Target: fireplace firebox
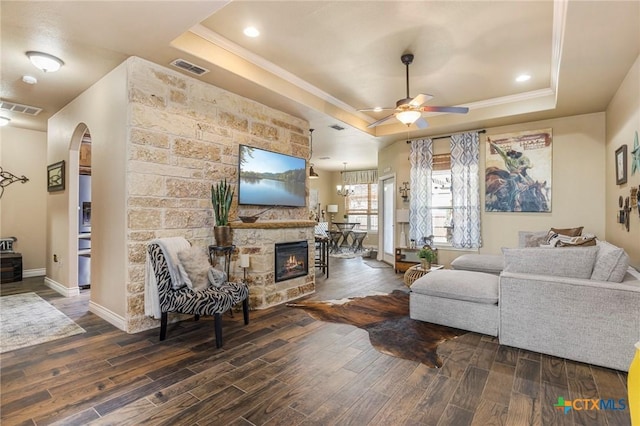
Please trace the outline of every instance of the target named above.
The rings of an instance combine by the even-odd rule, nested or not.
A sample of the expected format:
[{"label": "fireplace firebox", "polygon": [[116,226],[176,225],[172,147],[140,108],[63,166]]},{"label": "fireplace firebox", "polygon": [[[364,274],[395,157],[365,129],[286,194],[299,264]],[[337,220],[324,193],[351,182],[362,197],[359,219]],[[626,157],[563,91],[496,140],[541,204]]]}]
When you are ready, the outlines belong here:
[{"label": "fireplace firebox", "polygon": [[308,245],[307,241],[298,241],[300,242],[279,243],[275,244],[275,282],[280,282],[302,276],[308,275]]}]

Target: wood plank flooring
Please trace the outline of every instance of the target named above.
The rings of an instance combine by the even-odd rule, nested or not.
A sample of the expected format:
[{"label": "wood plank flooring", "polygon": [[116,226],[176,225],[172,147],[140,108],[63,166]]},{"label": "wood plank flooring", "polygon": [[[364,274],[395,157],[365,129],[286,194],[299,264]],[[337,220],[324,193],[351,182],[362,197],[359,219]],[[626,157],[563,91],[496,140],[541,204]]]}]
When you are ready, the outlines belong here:
[{"label": "wood plank flooring", "polygon": [[[212,319],[188,320],[169,325],[167,341],[158,342],[158,328],[130,336],[89,312],[89,290],[74,298],[65,298],[44,286],[42,276],[0,286],[1,295],[34,291],[83,327],[86,333],[0,355],[1,377],[1,425],[21,425],[359,425],[630,425],[629,411],[571,411],[565,415],[553,407],[560,395],[567,400],[581,398],[627,399],[625,373],[499,345],[494,337],[470,333],[439,346],[444,363],[441,369],[430,369],[419,363],[385,355],[372,348],[366,332],[349,325],[315,321],[302,310],[282,306],[251,312],[251,325],[244,326],[241,315],[223,317],[224,349],[215,350]],[[318,276],[317,291],[312,299],[325,300],[403,289],[402,274],[395,274],[392,268],[370,268],[359,259],[331,259],[331,279]]]}]

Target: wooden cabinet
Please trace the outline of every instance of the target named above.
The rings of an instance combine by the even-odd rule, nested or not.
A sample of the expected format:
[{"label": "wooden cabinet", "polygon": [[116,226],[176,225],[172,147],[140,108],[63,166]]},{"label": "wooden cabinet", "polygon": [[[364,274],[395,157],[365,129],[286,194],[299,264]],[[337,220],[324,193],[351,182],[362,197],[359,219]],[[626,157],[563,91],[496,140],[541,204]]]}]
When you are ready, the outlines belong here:
[{"label": "wooden cabinet", "polygon": [[2,253],[0,256],[0,283],[7,283],[19,281],[22,281],[22,255],[19,253]]},{"label": "wooden cabinet", "polygon": [[[418,258],[417,253],[421,248],[415,248],[399,247],[395,249],[395,273],[404,272],[411,267],[420,263],[420,258]],[[437,256],[437,248],[433,248],[433,251],[435,251]],[[436,261],[432,263],[437,263],[437,258],[436,256]]]}]

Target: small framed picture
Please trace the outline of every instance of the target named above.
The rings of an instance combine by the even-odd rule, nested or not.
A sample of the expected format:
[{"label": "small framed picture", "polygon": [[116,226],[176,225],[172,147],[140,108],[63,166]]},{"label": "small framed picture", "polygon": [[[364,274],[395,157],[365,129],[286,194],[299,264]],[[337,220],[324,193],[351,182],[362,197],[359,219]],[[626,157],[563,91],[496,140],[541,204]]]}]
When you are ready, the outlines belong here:
[{"label": "small framed picture", "polygon": [[48,192],[64,191],[65,187],[65,160],[47,166],[47,188]]},{"label": "small framed picture", "polygon": [[627,182],[627,146],[626,144],[619,147],[615,152],[615,156],[616,168],[615,166],[616,174],[616,184],[619,185],[623,184]]}]

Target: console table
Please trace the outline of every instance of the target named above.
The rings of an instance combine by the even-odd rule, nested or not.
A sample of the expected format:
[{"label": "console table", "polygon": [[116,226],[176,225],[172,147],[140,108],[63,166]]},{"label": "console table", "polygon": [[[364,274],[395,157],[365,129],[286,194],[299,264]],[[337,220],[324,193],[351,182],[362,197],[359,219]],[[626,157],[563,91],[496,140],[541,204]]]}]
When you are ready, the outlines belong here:
[{"label": "console table", "polygon": [[22,275],[23,271],[22,262],[22,253],[0,253],[0,283],[9,283],[11,282],[22,281]]}]

